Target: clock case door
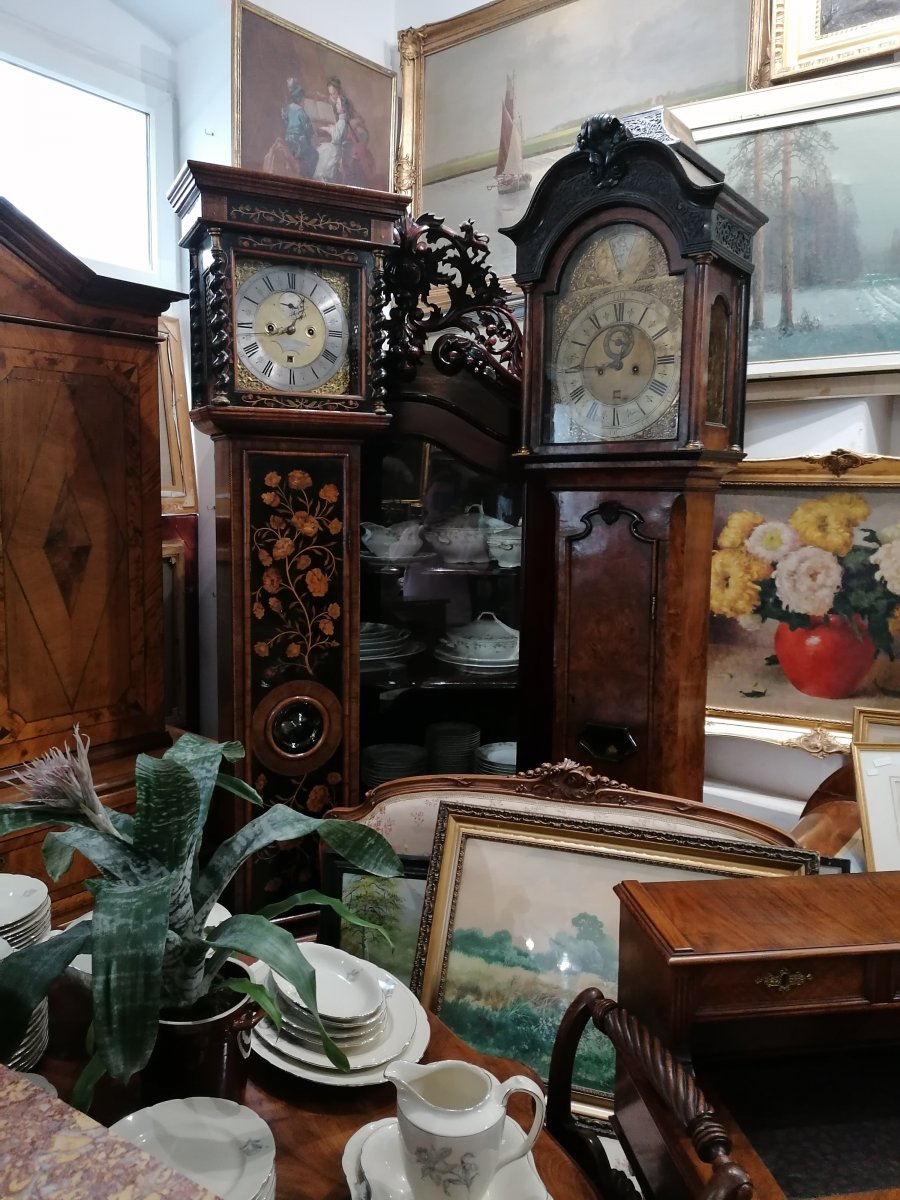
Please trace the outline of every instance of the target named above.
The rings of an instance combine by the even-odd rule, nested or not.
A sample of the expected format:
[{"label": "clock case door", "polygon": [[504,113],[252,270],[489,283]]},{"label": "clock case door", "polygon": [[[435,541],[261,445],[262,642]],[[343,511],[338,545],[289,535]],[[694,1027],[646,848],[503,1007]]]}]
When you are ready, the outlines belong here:
[{"label": "clock case door", "polygon": [[[530,615],[521,642],[523,695],[544,697],[544,703],[521,705],[519,768],[569,757],[639,788],[702,799],[710,549],[715,492],[727,467],[742,456],[748,298],[753,233],[766,218],[723,182],[721,173],[687,148],[674,149],[652,138],[620,140],[602,152],[576,151],[557,162],[545,175],[522,221],[505,232],[518,244],[516,277],[526,294],[526,360],[521,458],[526,482],[522,609]],[[599,229],[621,221],[645,227],[665,248],[671,273],[684,279],[681,379],[677,427],[668,439],[553,444],[546,438],[547,312],[574,250]]]}]

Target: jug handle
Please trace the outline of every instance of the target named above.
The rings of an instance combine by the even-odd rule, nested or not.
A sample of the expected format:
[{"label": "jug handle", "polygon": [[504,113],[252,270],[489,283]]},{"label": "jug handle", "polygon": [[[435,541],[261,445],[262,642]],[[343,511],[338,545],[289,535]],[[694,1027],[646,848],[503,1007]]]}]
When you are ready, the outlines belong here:
[{"label": "jug handle", "polygon": [[531,1127],[523,1142],[513,1148],[506,1154],[501,1154],[497,1163],[497,1170],[513,1161],[525,1156],[532,1148],[543,1126],[545,1111],[545,1098],[542,1090],[534,1081],[522,1075],[515,1075],[501,1085],[500,1100],[505,1110],[512,1092],[525,1091],[534,1099],[535,1113]]}]

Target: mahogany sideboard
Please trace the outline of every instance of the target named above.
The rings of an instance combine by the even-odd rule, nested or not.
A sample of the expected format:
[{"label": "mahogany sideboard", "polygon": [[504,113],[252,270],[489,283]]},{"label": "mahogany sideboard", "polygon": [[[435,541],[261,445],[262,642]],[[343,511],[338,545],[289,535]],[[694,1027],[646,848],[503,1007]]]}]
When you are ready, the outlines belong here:
[{"label": "mahogany sideboard", "polygon": [[[716,880],[650,884],[626,881],[614,888],[621,900],[619,998],[676,1056],[693,1067],[697,1080],[733,1140],[733,1158],[750,1174],[758,1200],[798,1200],[826,1196],[900,1200],[900,1105],[896,1100],[900,1047],[900,871],[870,874]],[[648,1197],[668,1200],[695,1195],[709,1173],[686,1153],[684,1139],[645,1080],[620,1073],[616,1086],[614,1124]]]}]

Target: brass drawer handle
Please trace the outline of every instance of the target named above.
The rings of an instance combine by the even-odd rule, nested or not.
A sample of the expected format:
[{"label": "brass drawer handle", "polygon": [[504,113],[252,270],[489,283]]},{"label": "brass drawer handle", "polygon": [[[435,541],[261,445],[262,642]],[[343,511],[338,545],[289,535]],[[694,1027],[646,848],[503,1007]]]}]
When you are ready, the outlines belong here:
[{"label": "brass drawer handle", "polygon": [[755,980],[756,984],[764,986],[769,989],[785,993],[795,988],[799,988],[808,982],[813,982],[813,977],[812,973],[792,972],[783,967],[779,972],[758,976]]}]

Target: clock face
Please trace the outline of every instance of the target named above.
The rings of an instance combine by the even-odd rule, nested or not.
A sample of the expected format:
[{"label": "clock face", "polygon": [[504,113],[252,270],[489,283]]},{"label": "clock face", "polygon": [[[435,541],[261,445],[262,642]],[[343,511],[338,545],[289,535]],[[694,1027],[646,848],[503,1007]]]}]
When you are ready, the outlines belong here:
[{"label": "clock face", "polygon": [[349,324],[347,312],[335,289],[313,270],[293,266],[265,265],[247,275],[238,288],[235,305],[235,340],[239,361],[260,383],[273,390],[291,392],[312,392],[331,381],[346,364],[349,341]]},{"label": "clock face", "polygon": [[681,366],[683,284],[680,278],[670,275],[664,247],[648,229],[635,224],[620,222],[593,233],[573,254],[551,313],[548,354],[549,398],[544,438],[553,443],[642,440],[663,440],[676,435]]}]

